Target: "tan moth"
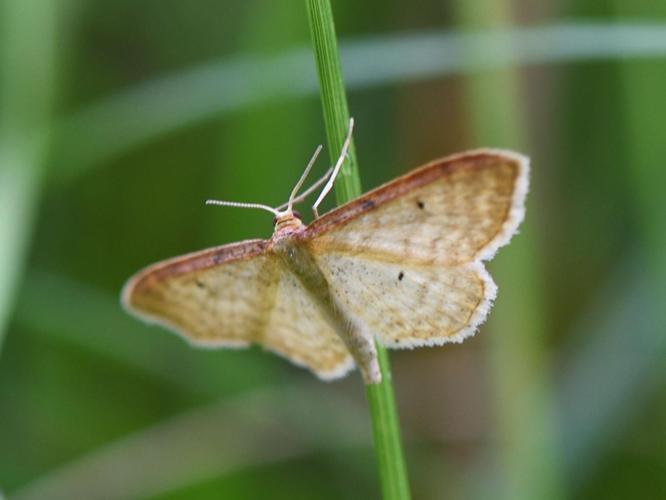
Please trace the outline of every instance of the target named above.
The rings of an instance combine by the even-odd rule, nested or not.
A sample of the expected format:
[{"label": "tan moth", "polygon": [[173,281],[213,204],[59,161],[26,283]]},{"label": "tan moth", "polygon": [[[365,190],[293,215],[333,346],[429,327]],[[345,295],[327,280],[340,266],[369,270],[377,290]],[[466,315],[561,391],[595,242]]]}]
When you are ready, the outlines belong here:
[{"label": "tan moth", "polygon": [[[528,158],[514,152],[486,149],[467,152],[432,161],[319,217],[317,207],[330,190],[347,153],[353,124],[350,120],[349,132],[336,166],[302,195],[297,194],[319,151],[319,147],[285,205],[275,208],[257,204],[210,201],[219,205],[261,208],[275,213],[273,236],[267,240],[249,240],[220,246],[163,261],[143,269],[128,281],[122,292],[122,303],[131,314],[171,329],[195,345],[209,347],[244,347],[255,343],[309,369],[323,379],[339,378],[358,365],[367,384],[381,381],[374,340],[390,348],[409,348],[459,342],[471,335],[485,319],[496,294],[496,286],[482,264],[512,237],[523,218],[528,182]],[[313,207],[315,220],[306,227],[292,207],[322,183],[327,182]]]}]

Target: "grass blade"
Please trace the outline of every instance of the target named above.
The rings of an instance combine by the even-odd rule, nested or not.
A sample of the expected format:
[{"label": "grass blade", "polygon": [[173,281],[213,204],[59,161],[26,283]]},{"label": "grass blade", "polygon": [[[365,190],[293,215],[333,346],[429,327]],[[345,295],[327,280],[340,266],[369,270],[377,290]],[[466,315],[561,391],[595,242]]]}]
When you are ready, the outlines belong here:
[{"label": "grass blade", "polygon": [[[307,0],[312,38],[320,84],[323,108],[331,160],[334,161],[339,153],[348,129],[349,115],[339,58],[332,11],[329,0]],[[402,449],[395,401],[388,356],[383,347],[377,344],[377,348],[382,376],[382,383],[369,385],[366,389],[372,423],[376,454],[378,461],[382,493],[385,500],[402,500],[410,498],[408,482]],[[338,178],[336,185],[336,194],[338,203],[343,203],[360,195],[361,191],[358,169],[354,147],[352,142],[349,154],[350,161],[346,162]]]},{"label": "grass blade", "polygon": [[0,5],[0,111],[0,234],[3,242],[0,246],[0,349],[13,306],[15,293],[22,274],[40,192],[44,159],[46,152],[46,128],[50,122],[54,93],[56,41],[56,15],[58,11],[58,0],[39,2],[20,0],[7,0]]}]

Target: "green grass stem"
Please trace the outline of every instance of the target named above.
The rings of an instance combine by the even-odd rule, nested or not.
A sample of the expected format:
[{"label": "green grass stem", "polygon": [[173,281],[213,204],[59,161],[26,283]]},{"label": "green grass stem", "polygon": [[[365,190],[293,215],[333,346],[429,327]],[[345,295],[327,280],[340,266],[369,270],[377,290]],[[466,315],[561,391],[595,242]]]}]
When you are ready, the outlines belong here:
[{"label": "green grass stem", "polygon": [[[339,57],[332,10],[329,0],[307,0],[307,5],[312,39],[319,79],[323,109],[331,161],[335,161],[339,153],[348,129],[349,114]],[[408,482],[402,447],[388,354],[382,345],[376,344],[382,376],[382,383],[367,385],[366,392],[369,406],[382,493],[384,500],[404,500],[410,498]],[[361,194],[361,187],[353,140],[349,154],[349,160],[343,167],[336,183],[336,197],[339,204],[347,202]]]}]

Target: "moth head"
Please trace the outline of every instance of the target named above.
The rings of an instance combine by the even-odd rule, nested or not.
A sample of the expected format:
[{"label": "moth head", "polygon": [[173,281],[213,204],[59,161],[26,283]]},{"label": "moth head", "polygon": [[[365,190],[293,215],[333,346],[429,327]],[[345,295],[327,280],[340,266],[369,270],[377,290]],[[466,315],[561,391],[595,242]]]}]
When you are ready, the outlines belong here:
[{"label": "moth head", "polygon": [[294,231],[304,227],[301,214],[296,210],[289,210],[289,209],[282,212],[278,212],[273,219],[274,229],[276,233],[282,233]]},{"label": "moth head", "polygon": [[267,205],[252,203],[246,203],[218,200],[207,200],[205,204],[214,205],[227,206],[241,208],[253,208],[268,211],[274,214],[273,223],[275,232],[285,233],[294,231],[303,227],[302,216],[298,211],[289,206],[285,210],[281,210],[282,207],[274,208]]}]

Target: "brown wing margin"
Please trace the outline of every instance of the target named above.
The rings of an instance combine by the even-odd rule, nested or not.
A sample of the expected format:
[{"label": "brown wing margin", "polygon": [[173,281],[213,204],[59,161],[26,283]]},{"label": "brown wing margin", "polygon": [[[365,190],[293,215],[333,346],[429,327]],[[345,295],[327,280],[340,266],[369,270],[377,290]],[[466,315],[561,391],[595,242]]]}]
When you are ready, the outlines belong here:
[{"label": "brown wing margin", "polygon": [[255,239],[210,248],[167,259],[151,265],[139,271],[127,281],[121,294],[121,302],[126,307],[131,307],[131,297],[135,292],[139,292],[151,283],[193,272],[200,271],[227,263],[250,258],[264,253],[269,244],[269,240]]},{"label": "brown wing margin", "polygon": [[359,196],[351,201],[332,210],[311,223],[307,229],[307,237],[315,237],[319,234],[327,231],[330,227],[342,225],[358,216],[394,199],[398,198],[419,187],[430,183],[458,169],[481,169],[500,160],[516,161],[517,154],[508,151],[490,150],[478,150],[453,155],[432,161]]}]

